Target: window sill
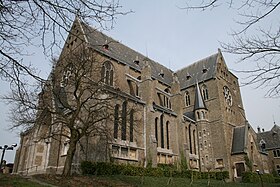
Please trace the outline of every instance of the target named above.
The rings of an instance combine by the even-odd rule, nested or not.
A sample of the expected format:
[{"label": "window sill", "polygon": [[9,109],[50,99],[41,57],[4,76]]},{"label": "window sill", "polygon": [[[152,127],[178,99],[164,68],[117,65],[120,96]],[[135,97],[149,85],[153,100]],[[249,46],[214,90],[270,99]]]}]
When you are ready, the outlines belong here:
[{"label": "window sill", "polygon": [[112,156],[113,158],[122,160],[133,161],[138,162],[138,159],[136,158],[123,157],[117,156]]}]

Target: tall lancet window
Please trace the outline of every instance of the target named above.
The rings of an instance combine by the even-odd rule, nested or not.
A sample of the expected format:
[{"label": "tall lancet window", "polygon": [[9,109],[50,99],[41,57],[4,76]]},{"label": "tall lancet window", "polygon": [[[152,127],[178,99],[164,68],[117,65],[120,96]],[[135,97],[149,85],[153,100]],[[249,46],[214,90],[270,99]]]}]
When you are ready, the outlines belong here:
[{"label": "tall lancet window", "polygon": [[119,107],[121,107],[117,104],[115,107],[114,118],[114,138],[117,139],[118,137],[118,133],[119,119]]},{"label": "tall lancet window", "polygon": [[185,104],[186,106],[190,106],[191,102],[190,99],[190,95],[188,91],[185,93]]},{"label": "tall lancet window", "polygon": [[209,99],[208,90],[206,85],[203,85],[202,88],[202,95],[204,100],[208,100]]},{"label": "tall lancet window", "polygon": [[127,101],[124,101],[122,107],[122,124],[121,129],[122,133],[121,134],[121,138],[122,140],[126,140],[126,131],[127,123],[126,125],[127,121],[127,115],[126,117],[127,113]]},{"label": "tall lancet window", "polygon": [[166,124],[166,139],[167,149],[171,148],[170,147],[169,140],[169,121],[167,121]]},{"label": "tall lancet window", "polygon": [[156,117],[155,120],[155,136],[157,143],[157,147],[158,145],[158,117]]},{"label": "tall lancet window", "polygon": [[114,75],[113,64],[112,66],[111,62],[107,61],[103,64],[101,71],[102,82],[108,85],[113,86]]},{"label": "tall lancet window", "polygon": [[134,137],[133,132],[134,134],[134,110],[132,109],[130,113],[130,127],[129,125],[130,132],[130,142],[133,142]]},{"label": "tall lancet window", "polygon": [[163,113],[160,117],[160,129],[161,133],[160,131],[161,135],[161,148],[164,148],[164,126],[163,117]]}]

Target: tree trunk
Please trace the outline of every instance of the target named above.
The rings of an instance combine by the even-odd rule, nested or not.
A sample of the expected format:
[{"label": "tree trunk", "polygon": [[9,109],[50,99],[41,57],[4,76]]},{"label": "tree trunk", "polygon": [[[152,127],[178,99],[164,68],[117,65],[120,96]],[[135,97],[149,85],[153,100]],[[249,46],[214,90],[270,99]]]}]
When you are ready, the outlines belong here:
[{"label": "tree trunk", "polygon": [[71,133],[71,136],[69,144],[69,148],[67,152],[66,160],[64,166],[63,172],[62,175],[65,176],[70,176],[71,174],[71,169],[73,160],[76,150],[77,143],[79,139],[76,134],[77,133]]}]

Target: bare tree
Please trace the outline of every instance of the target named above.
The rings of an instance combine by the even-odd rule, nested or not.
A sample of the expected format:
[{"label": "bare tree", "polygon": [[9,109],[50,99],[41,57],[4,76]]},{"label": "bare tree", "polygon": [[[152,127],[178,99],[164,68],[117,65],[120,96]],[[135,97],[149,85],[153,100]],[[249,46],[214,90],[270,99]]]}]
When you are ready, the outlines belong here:
[{"label": "bare tree", "polygon": [[[108,85],[105,73],[102,77],[102,64],[100,62],[102,57],[98,53],[91,49],[82,45],[69,53],[62,54],[59,59],[55,64],[52,72],[42,89],[41,93],[37,96],[30,91],[24,92],[29,94],[22,95],[20,90],[13,90],[12,94],[5,98],[11,100],[15,107],[12,118],[16,124],[12,127],[25,127],[26,131],[32,133],[32,137],[37,136],[33,133],[41,131],[37,137],[38,141],[53,139],[66,142],[69,145],[63,171],[63,175],[67,176],[71,174],[71,168],[78,143],[81,143],[82,138],[86,138],[94,136],[105,137],[107,143],[113,142],[113,134],[115,111],[115,106],[116,100],[125,100],[120,91]],[[136,108],[127,112],[125,117],[118,117],[118,120],[125,121],[132,115],[130,111],[138,112]],[[137,124],[131,129],[137,131]],[[35,101],[40,101],[36,104],[30,101]],[[121,128],[120,124],[118,127]]]},{"label": "bare tree", "polygon": [[240,61],[250,61],[257,64],[254,69],[242,71],[238,71],[248,75],[245,84],[254,84],[257,88],[264,87],[268,90],[266,96],[271,97],[280,97],[280,39],[280,29],[279,18],[276,16],[279,14],[280,2],[276,0],[265,1],[251,0],[238,1],[238,2],[230,0],[226,1],[214,0],[206,0],[196,1],[188,0],[186,6],[182,9],[191,10],[202,10],[213,9],[224,4],[229,8],[237,11],[238,17],[236,22],[241,26],[241,30],[236,30],[232,32],[233,42],[227,43],[222,43],[222,48],[227,52],[241,56],[240,57]]},{"label": "bare tree", "polygon": [[[112,28],[116,16],[127,14],[120,11],[121,7],[118,1],[114,0],[110,1],[89,0],[77,1],[59,0],[55,1],[45,0],[28,0],[18,1],[0,0],[0,79],[10,82],[11,93],[4,97],[8,103],[12,103],[11,116],[13,123],[12,129],[19,128],[24,131],[35,127],[38,123],[38,116],[48,113],[58,113],[51,107],[44,107],[44,94],[37,94],[44,88],[51,86],[53,83],[40,77],[35,66],[26,62],[24,57],[32,55],[28,50],[29,47],[34,46],[42,49],[47,56],[53,56],[54,52],[59,50],[67,33],[74,35],[71,31],[71,26],[76,15],[86,23],[94,23],[104,29]],[[79,111],[69,108],[69,112],[70,116],[79,116],[80,112],[86,113],[90,113],[92,108],[86,108],[85,103],[76,102],[77,108],[84,108]],[[67,123],[70,135],[80,138],[81,134],[86,133],[71,127],[76,120],[68,119]],[[52,95],[47,95],[48,99],[59,93],[53,91],[58,89],[56,84],[56,88],[51,91]],[[85,93],[76,92],[75,98],[84,96]],[[89,120],[91,119],[87,119],[87,123],[95,123]],[[100,121],[104,118],[100,116]]]},{"label": "bare tree", "polygon": [[[51,126],[59,127],[61,128],[52,128],[51,136],[58,134],[66,137],[69,141],[69,146],[63,172],[65,176],[70,174],[73,158],[76,151],[77,144],[80,139],[87,134],[108,134],[109,129],[106,126],[106,121],[110,120],[113,109],[111,103],[114,96],[104,91],[104,84],[102,84],[99,71],[101,68],[96,65],[97,59],[91,55],[85,54],[88,50],[81,50],[80,52],[68,55],[65,58],[58,62],[57,67],[52,79],[53,90],[52,104],[55,103],[55,106],[49,107],[51,112],[55,118],[51,124]],[[58,75],[64,75],[58,79]]]},{"label": "bare tree", "polygon": [[72,1],[64,0],[58,0],[54,1],[48,0],[22,0],[20,1],[0,0],[0,78],[8,81],[15,86],[21,87],[26,85],[25,80],[27,76],[34,78],[37,81],[44,81],[38,74],[34,65],[27,63],[24,58],[25,57],[33,54],[28,49],[28,47],[33,46],[41,48],[46,55],[51,55],[60,48],[66,34],[70,32],[70,28],[75,16],[79,16],[82,21],[89,23],[97,23],[104,29],[112,27],[116,16],[126,14],[120,11],[121,7],[118,1],[114,0],[109,1],[95,0]]}]

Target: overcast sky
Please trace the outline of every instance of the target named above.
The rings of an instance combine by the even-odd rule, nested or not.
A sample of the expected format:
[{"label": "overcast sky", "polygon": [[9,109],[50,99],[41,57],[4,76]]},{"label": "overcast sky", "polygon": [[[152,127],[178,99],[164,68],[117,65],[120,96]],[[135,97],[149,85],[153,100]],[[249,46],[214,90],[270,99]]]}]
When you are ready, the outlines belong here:
[{"label": "overcast sky", "polygon": [[[118,17],[112,30],[104,32],[108,35],[124,44],[175,71],[185,67],[199,60],[209,56],[217,52],[220,47],[220,42],[229,42],[233,40],[229,34],[231,30],[239,27],[234,21],[237,17],[232,9],[222,6],[210,11],[202,11],[190,12],[177,8],[184,6],[184,0],[158,0],[148,1],[130,0],[128,1],[121,1],[124,10],[132,10],[135,12],[124,16]],[[247,119],[255,130],[258,126],[268,131],[272,128],[274,121],[280,125],[280,99],[264,98],[265,90],[261,89],[254,89],[254,86],[247,86],[241,88],[242,97]],[[8,128],[9,123],[7,120],[8,107],[4,104],[0,102],[0,145],[16,143],[19,143],[19,138],[17,134],[4,130]],[[48,59],[36,49],[30,47],[30,51],[35,53],[33,57],[26,59],[42,69],[41,75],[47,77],[51,66]],[[223,53],[227,65],[230,70],[241,70],[254,67],[254,62],[237,64],[236,62],[238,57],[229,54]],[[5,157],[8,162],[13,162],[13,158],[15,151],[7,151]],[[0,82],[1,89],[0,94],[5,93],[8,89],[8,84]],[[239,74],[233,71],[234,74],[239,77],[239,82],[244,82],[245,75]]]}]

